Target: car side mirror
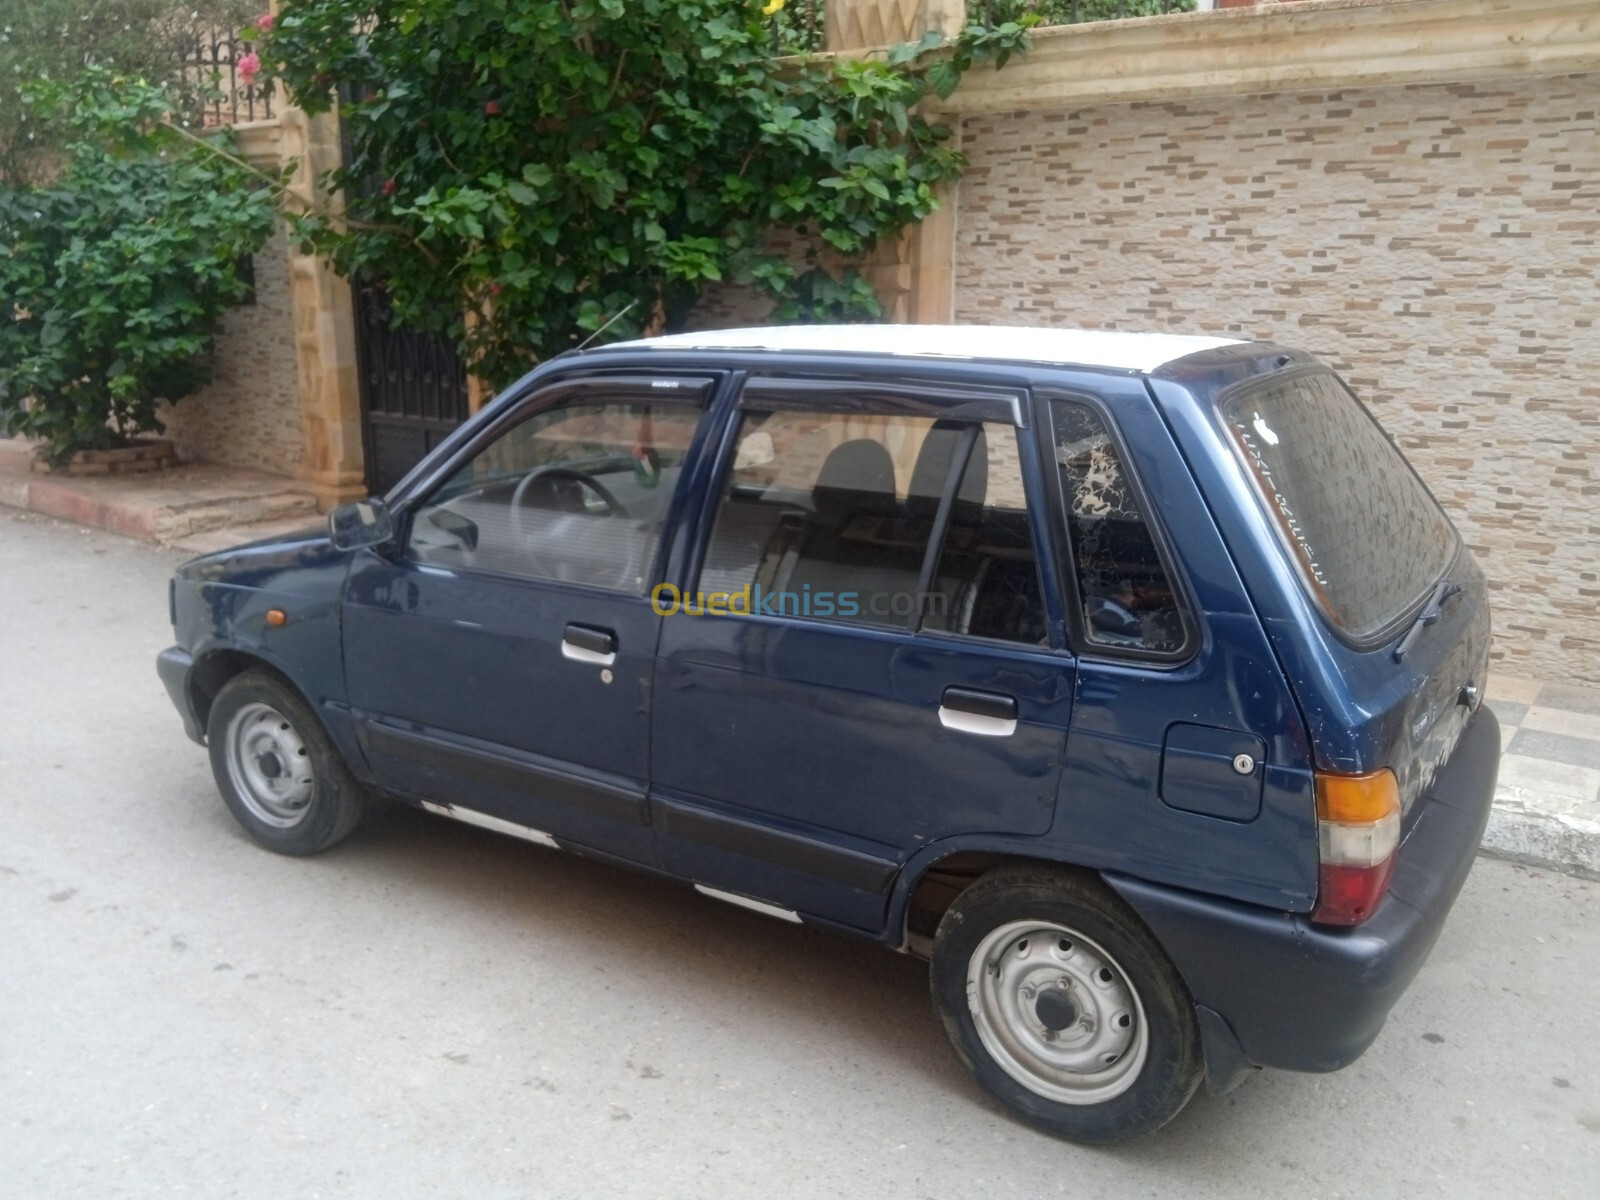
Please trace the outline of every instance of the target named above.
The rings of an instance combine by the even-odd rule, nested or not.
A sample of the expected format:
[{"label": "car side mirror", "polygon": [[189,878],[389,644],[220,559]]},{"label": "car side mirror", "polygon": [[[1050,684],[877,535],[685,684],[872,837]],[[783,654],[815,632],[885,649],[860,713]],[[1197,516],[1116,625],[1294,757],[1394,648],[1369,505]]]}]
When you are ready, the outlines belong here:
[{"label": "car side mirror", "polygon": [[329,514],[328,522],[330,539],[335,549],[348,550],[380,546],[395,539],[395,527],[392,514],[383,500],[376,497],[337,506]]}]

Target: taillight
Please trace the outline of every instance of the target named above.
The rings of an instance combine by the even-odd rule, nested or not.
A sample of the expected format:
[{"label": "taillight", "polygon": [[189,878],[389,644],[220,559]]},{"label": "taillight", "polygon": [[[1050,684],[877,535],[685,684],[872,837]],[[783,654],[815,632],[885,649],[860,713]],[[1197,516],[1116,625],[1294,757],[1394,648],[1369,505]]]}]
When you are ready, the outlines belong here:
[{"label": "taillight", "polygon": [[1319,896],[1310,920],[1321,924],[1353,926],[1370,917],[1388,888],[1400,836],[1400,794],[1393,771],[1384,769],[1360,775],[1315,774],[1315,787],[1319,842]]}]

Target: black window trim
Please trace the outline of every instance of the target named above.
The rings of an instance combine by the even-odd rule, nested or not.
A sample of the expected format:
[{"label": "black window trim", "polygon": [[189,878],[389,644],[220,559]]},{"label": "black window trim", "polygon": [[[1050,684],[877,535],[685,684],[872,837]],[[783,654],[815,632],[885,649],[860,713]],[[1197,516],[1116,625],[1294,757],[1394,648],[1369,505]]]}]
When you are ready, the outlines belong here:
[{"label": "black window trim", "polygon": [[[1465,544],[1449,515],[1396,442],[1343,378],[1324,363],[1308,362],[1265,375],[1249,377],[1219,392],[1214,401],[1214,411],[1219,431],[1239,469],[1274,544],[1279,546],[1313,611],[1340,643],[1359,653],[1367,653],[1383,647],[1407,630],[1429,603],[1439,583],[1456,571]],[[1442,569],[1398,615],[1373,632],[1358,638],[1346,629],[1328,611],[1309,582],[1299,553],[1284,535],[1243,452],[1231,430],[1227,410],[1234,401],[1253,392],[1311,375],[1330,376],[1383,438],[1393,446],[1408,471],[1445,521],[1454,539]]]},{"label": "black window trim", "polygon": [[[454,575],[492,579],[614,597],[633,598],[647,602],[666,565],[672,535],[688,493],[688,475],[680,477],[662,523],[644,590],[640,593],[562,580],[548,580],[481,567],[446,567],[421,561],[410,553],[412,526],[419,509],[444,487],[460,467],[514,428],[545,412],[586,403],[641,402],[698,409],[702,414],[685,462],[693,456],[696,443],[702,440],[724,371],[647,371],[637,367],[617,371],[554,378],[521,394],[408,492],[402,504],[394,554],[397,562],[419,570],[448,571]],[[654,386],[667,380],[685,386],[672,388]]]},{"label": "black window trim", "polygon": [[[809,411],[846,414],[920,417],[967,423],[972,429],[957,456],[960,464],[946,479],[918,579],[919,595],[924,594],[943,550],[949,518],[979,429],[985,421],[1016,427],[1019,460],[1026,460],[1030,407],[1027,387],[957,387],[911,380],[876,379],[842,376],[824,378],[750,374],[731,383],[736,390],[707,474],[692,548],[681,574],[683,594],[693,595],[699,587],[705,558],[721,504],[723,484],[731,471],[745,412]],[[904,637],[929,637],[1045,655],[1071,653],[1071,647],[1061,641],[1045,572],[1052,531],[1030,502],[1027,509],[1041,598],[1046,610],[1047,638],[1045,645],[924,628],[922,612],[910,628],[840,621],[836,618],[792,614],[758,619],[801,623],[844,631]],[[1026,461],[1019,461],[1026,500],[1036,490],[1028,479]],[[901,402],[901,406],[876,403],[883,399]]]},{"label": "black window trim", "polygon": [[[1141,665],[1169,670],[1183,666],[1198,654],[1204,642],[1204,629],[1197,614],[1201,612],[1186,574],[1181,570],[1161,517],[1152,504],[1111,406],[1101,397],[1085,391],[1047,385],[1033,389],[1038,409],[1038,451],[1043,455],[1051,521],[1058,549],[1056,556],[1063,577],[1059,583],[1070,646],[1079,659]],[[1164,651],[1106,645],[1089,639],[1075,553],[1073,548],[1055,440],[1056,432],[1050,407],[1055,402],[1069,402],[1085,407],[1097,416],[1113,443],[1124,475],[1151,536],[1158,558],[1179,603],[1179,615],[1184,631],[1184,641],[1176,650]]]},{"label": "black window trim", "polygon": [[943,420],[987,421],[1026,429],[1026,410],[1021,389],[995,388],[850,377],[802,377],[779,375],[753,375],[747,380],[735,406],[740,410],[773,411],[802,407],[820,412],[915,416],[925,416]]}]

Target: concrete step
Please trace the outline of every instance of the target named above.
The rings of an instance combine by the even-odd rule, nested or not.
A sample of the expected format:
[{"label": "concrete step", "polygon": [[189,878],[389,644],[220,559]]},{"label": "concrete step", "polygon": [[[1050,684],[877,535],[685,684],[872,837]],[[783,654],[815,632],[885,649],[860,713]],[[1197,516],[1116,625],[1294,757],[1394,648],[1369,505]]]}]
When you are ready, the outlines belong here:
[{"label": "concrete step", "polygon": [[205,499],[192,504],[172,505],[157,523],[154,540],[168,543],[206,531],[300,518],[314,521],[317,513],[315,499],[309,494],[291,490],[277,492]]},{"label": "concrete step", "polygon": [[165,543],[171,548],[193,556],[214,553],[255,541],[289,536],[306,531],[324,532],[326,528],[326,519],[313,511],[308,514],[255,524],[216,528],[183,536]]},{"label": "concrete step", "polygon": [[314,496],[281,476],[209,464],[188,464],[147,474],[73,476],[34,473],[32,444],[19,440],[0,440],[0,504],[199,553],[320,524]]}]

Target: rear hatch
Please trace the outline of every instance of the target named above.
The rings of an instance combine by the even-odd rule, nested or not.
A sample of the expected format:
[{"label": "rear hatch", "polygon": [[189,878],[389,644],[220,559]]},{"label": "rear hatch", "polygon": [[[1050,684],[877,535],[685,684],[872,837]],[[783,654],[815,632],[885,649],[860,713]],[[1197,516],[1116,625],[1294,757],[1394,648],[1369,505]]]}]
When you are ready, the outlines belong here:
[{"label": "rear hatch", "polygon": [[1314,766],[1320,771],[1354,773],[1391,769],[1399,786],[1403,829],[1409,832],[1437,770],[1449,755],[1479,702],[1489,650],[1489,617],[1485,578],[1444,512],[1397,447],[1332,371],[1305,361],[1228,389],[1217,403],[1222,431],[1238,458],[1303,602],[1316,611],[1315,619],[1267,619],[1276,646],[1284,656],[1313,733]]}]

